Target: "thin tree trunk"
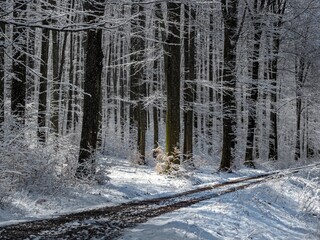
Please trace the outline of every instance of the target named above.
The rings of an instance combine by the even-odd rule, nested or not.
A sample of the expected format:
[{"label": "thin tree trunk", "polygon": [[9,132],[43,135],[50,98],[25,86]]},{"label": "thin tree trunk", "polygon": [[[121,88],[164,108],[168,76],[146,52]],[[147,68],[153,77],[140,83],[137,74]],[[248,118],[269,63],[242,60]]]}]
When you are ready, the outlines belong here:
[{"label": "thin tree trunk", "polygon": [[[254,162],[254,140],[257,123],[256,122],[257,114],[256,112],[258,96],[258,90],[259,70],[260,66],[259,59],[262,31],[261,26],[261,18],[259,15],[263,9],[265,5],[265,1],[263,0],[260,1],[256,0],[254,2],[253,23],[254,35],[254,39],[252,58],[252,64],[251,68],[252,78],[251,91],[247,101],[249,106],[248,120],[247,141],[245,159],[245,164],[249,167],[255,167]],[[261,4],[258,6],[258,2]]]},{"label": "thin tree trunk", "polygon": [[302,89],[305,82],[307,78],[308,71],[310,66],[310,64],[306,64],[306,62],[305,57],[301,57],[299,60],[298,65],[296,68],[297,72],[296,73],[296,120],[297,118],[296,125],[296,143],[295,160],[297,160],[301,158],[301,153],[302,151],[301,146],[303,146],[301,143],[301,138],[304,136],[300,133],[302,132],[301,127],[302,107]]},{"label": "thin tree trunk", "polygon": [[270,59],[269,70],[269,79],[271,82],[271,88],[270,99],[271,103],[270,110],[270,126],[271,128],[269,134],[269,159],[276,160],[278,159],[278,126],[277,107],[276,108],[277,101],[277,86],[278,58],[277,54],[278,55],[280,43],[280,36],[276,33],[274,37],[273,35],[272,48],[273,48],[271,52],[272,52],[273,56],[271,60]]},{"label": "thin tree trunk", "polygon": [[271,89],[270,98],[271,102],[270,117],[270,122],[271,128],[269,134],[269,159],[278,160],[278,125],[277,121],[278,121],[276,105],[277,105],[277,91],[278,93],[277,84],[278,62],[278,57],[280,46],[280,35],[279,30],[282,24],[282,19],[286,6],[286,0],[280,0],[278,1],[274,1],[270,3],[270,7],[273,14],[275,14],[276,20],[273,24],[273,29],[274,33],[272,34],[271,51],[272,56],[270,61],[269,72],[269,79],[271,82]]},{"label": "thin tree trunk", "polygon": [[47,79],[48,73],[48,62],[49,40],[49,30],[43,28],[42,33],[41,58],[40,73],[41,74],[39,86],[39,97],[38,118],[38,134],[39,142],[44,143],[46,142],[46,132],[45,128],[46,126],[47,104],[47,87],[48,83]]},{"label": "thin tree trunk", "polygon": [[120,98],[121,96],[120,105],[120,134],[121,142],[124,143],[125,135],[125,118],[126,120],[125,113],[125,94],[126,88],[125,84],[126,82],[125,75],[125,70],[123,65],[124,63],[123,57],[121,56],[124,56],[124,40],[121,40],[120,47],[120,54],[121,58],[120,61],[120,80],[119,78],[120,84]]},{"label": "thin tree trunk", "polygon": [[[56,31],[52,31],[52,70],[53,78],[52,89],[51,116],[52,129],[57,135],[59,132],[59,108],[58,110],[59,102],[59,91],[60,87],[59,70],[59,61],[60,63],[59,54],[59,33]],[[64,45],[61,47],[63,48],[66,46]]]},{"label": "thin tree trunk", "polygon": [[[11,113],[16,116],[17,121],[21,124],[25,124],[25,117],[26,95],[26,57],[25,32],[25,28],[20,26],[13,26],[13,41],[14,45],[13,52],[13,63],[12,70],[14,75],[13,76],[11,90],[12,88],[11,95]],[[27,5],[23,2],[17,1],[14,5],[14,10],[13,14],[14,18],[18,18],[23,17],[22,14],[26,11]]]},{"label": "thin tree trunk", "polygon": [[[2,137],[2,132],[1,128],[4,121],[4,73],[5,69],[4,62],[4,46],[0,46],[0,132],[0,140]],[[0,43],[1,41],[4,45],[5,39],[5,25],[4,23],[0,23]]]},{"label": "thin tree trunk", "polygon": [[213,85],[209,87],[209,112],[207,115],[207,128],[208,148],[208,152],[209,156],[212,156],[213,152],[213,140],[214,120],[214,98],[214,91],[213,87],[214,79],[214,44],[213,40],[214,34],[214,25],[213,27],[214,21],[214,15],[210,13],[210,20],[209,25],[210,23],[209,30],[210,28],[209,37],[209,45],[208,50],[209,48],[208,61],[209,82]]},{"label": "thin tree trunk", "polygon": [[183,156],[185,161],[192,161],[190,162],[193,166],[192,157],[193,159],[193,122],[194,110],[193,106],[194,102],[194,82],[196,77],[195,74],[195,27],[193,21],[195,20],[196,14],[195,9],[191,6],[185,5],[185,37],[184,41],[185,53],[185,78],[184,91],[185,108],[184,115],[184,139]]},{"label": "thin tree trunk", "polygon": [[74,113],[74,88],[75,84],[74,79],[75,81],[74,74],[74,34],[71,33],[70,38],[69,58],[70,58],[69,78],[69,82],[68,91],[67,96],[68,94],[67,102],[67,106],[66,107],[68,111],[67,114],[67,132],[69,133],[73,131],[74,121],[74,117],[73,119]]},{"label": "thin tree trunk", "polygon": [[142,5],[137,4],[132,6],[132,15],[135,15],[139,13],[139,17],[131,22],[132,31],[133,36],[131,38],[131,58],[130,60],[132,64],[130,69],[131,75],[130,90],[131,88],[131,115],[132,113],[131,128],[137,131],[137,146],[139,153],[139,164],[145,164],[146,135],[147,119],[147,113],[145,107],[144,109],[143,100],[147,93],[147,90],[145,80],[145,75],[142,63],[144,59],[145,43],[144,38],[145,24],[145,20],[144,9]]}]

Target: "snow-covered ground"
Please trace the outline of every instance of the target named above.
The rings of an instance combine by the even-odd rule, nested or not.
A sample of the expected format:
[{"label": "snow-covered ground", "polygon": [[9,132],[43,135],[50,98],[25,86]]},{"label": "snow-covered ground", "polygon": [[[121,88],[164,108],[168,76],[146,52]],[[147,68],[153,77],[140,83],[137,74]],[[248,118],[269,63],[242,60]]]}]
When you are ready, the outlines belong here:
[{"label": "snow-covered ground", "polygon": [[[208,200],[150,220],[146,223],[139,225],[135,228],[127,230],[121,239],[268,239],[320,239],[320,170],[319,166],[295,174],[260,184],[256,186]],[[198,170],[191,173],[183,173],[177,177],[170,177],[163,175],[159,175],[155,172],[153,167],[136,165],[125,159],[108,158],[110,180],[102,184],[76,183],[50,195],[42,195],[26,191],[14,194],[10,203],[4,203],[0,208],[0,226],[23,221],[49,217],[66,213],[96,208],[102,206],[110,206],[133,200],[144,199],[168,195],[212,183],[221,182],[245,176],[255,175],[262,172],[244,168],[230,174],[221,174],[214,172],[214,168],[209,167],[204,170]]]}]

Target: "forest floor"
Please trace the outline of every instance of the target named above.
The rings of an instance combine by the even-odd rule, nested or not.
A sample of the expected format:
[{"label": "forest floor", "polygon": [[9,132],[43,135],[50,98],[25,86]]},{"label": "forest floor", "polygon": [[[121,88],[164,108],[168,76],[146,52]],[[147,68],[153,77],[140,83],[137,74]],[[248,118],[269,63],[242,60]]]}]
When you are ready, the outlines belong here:
[{"label": "forest floor", "polygon": [[0,209],[0,239],[116,239],[264,239],[320,239],[320,166],[268,173],[260,170],[253,170],[244,168],[232,173],[220,173],[214,172],[209,169],[196,170],[191,173],[182,173],[178,176],[172,177],[157,174],[150,166],[137,166],[125,160],[109,158],[109,181],[102,184],[80,183],[51,195],[44,195],[27,192],[17,193],[10,203]]}]

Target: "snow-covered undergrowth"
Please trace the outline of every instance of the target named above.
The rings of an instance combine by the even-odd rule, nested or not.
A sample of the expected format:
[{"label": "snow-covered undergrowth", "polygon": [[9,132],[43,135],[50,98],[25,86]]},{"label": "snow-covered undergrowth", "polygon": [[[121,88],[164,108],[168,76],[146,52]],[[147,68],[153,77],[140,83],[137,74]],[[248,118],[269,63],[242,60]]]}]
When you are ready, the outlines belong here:
[{"label": "snow-covered undergrowth", "polygon": [[[71,184],[75,181],[74,174],[77,161],[76,155],[77,149],[72,142],[72,136],[56,139],[50,139],[46,145],[41,144],[30,139],[34,139],[32,122],[22,126],[12,119],[8,125],[4,126],[3,137],[0,142],[0,208],[5,209],[12,206],[12,202],[16,201],[17,194],[51,195],[64,191],[65,187]],[[24,141],[27,137],[31,141]]]},{"label": "snow-covered undergrowth", "polygon": [[[295,174],[267,182],[251,188],[218,197],[175,212],[158,217],[127,232],[123,239],[280,239],[317,239],[320,235],[319,217],[320,217],[319,201],[320,195],[319,184],[320,168],[314,168]],[[177,175],[173,176],[160,175],[155,172],[155,161],[149,161],[147,166],[137,165],[126,159],[100,156],[98,167],[104,181],[81,181],[74,179],[70,179],[59,186],[55,182],[36,185],[32,188],[27,186],[18,188],[3,203],[0,208],[0,226],[27,220],[45,218],[62,214],[105,206],[116,205],[127,201],[158,197],[180,192],[211,183],[221,182],[245,176],[257,175],[263,171],[243,168],[231,173],[216,173],[216,166],[205,166],[192,172],[184,171]],[[67,175],[73,171],[65,161],[59,171]],[[47,181],[45,175],[52,177],[50,171],[43,169],[43,181]],[[108,178],[102,176],[107,173]]]}]

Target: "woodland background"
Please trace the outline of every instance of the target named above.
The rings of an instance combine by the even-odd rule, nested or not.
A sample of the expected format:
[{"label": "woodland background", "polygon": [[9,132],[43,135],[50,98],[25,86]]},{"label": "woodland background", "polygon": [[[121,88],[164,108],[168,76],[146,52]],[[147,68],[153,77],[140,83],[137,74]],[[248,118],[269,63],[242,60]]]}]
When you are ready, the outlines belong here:
[{"label": "woodland background", "polygon": [[161,145],[165,156],[160,172],[169,173],[180,164],[193,168],[205,164],[219,163],[219,170],[226,171],[242,166],[255,167],[267,161],[277,161],[279,165],[289,166],[296,161],[302,161],[319,156],[319,128],[320,2],[316,0],[232,0],[210,1],[116,1],[88,0],[84,1],[68,0],[7,0],[0,2],[0,197],[5,197],[16,189],[26,186],[34,186],[35,190],[50,191],[50,187],[76,179],[88,178],[104,170],[104,165],[95,161],[100,154],[132,158],[137,164],[147,164],[152,157],[152,150]]}]

